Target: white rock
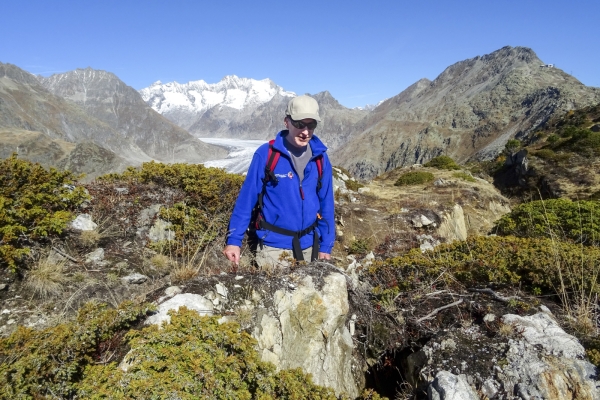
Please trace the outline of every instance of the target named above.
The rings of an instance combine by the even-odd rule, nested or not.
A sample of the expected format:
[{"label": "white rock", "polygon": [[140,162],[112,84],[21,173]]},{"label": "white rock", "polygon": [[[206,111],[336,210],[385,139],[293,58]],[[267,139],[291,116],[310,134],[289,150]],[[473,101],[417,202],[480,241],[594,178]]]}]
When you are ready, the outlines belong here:
[{"label": "white rock", "polygon": [[346,279],[342,274],[332,273],[324,278],[324,283],[321,289],[317,290],[311,277],[307,276],[298,281],[296,291],[279,290],[272,296],[275,309],[274,315],[269,315],[267,310],[259,313],[253,335],[258,342],[257,346],[262,360],[272,362],[280,369],[301,368],[307,373],[311,373],[316,384],[331,387],[337,394],[344,393],[353,399],[360,394],[353,375],[353,356],[354,344],[348,328],[345,323],[349,308]]},{"label": "white rock", "polygon": [[189,293],[179,294],[168,300],[158,306],[157,314],[155,314],[146,319],[145,324],[151,324],[160,325],[164,322],[170,323],[170,316],[166,313],[171,310],[177,310],[182,306],[184,306],[191,310],[195,310],[201,315],[213,315],[213,306],[211,302],[203,296]]},{"label": "white rock", "polygon": [[455,375],[447,371],[440,371],[437,374],[433,382],[428,387],[428,395],[430,399],[443,400],[479,400],[479,397],[474,390],[468,383],[465,375]]},{"label": "white rock", "polygon": [[178,294],[182,293],[182,289],[180,287],[176,286],[171,286],[164,290],[166,291],[164,292],[166,296],[172,297]]},{"label": "white rock", "polygon": [[585,356],[585,351],[583,347],[574,336],[566,333],[556,322],[552,317],[545,313],[538,313],[534,315],[524,317],[512,314],[507,314],[502,317],[504,323],[514,325],[517,331],[521,332],[522,337],[531,345],[541,345],[547,352],[551,354],[568,358],[576,358]]},{"label": "white rock", "polygon": [[498,383],[496,382],[492,379],[487,379],[483,384],[481,388],[482,393],[490,399],[494,398],[498,392]]},{"label": "white rock", "polygon": [[7,321],[7,325],[11,325],[15,323],[16,321],[14,319],[10,319]]},{"label": "white rock", "polygon": [[228,289],[223,284],[219,283],[218,282],[215,286],[216,291],[221,297],[226,298],[228,297]]},{"label": "white rock", "polygon": [[495,321],[496,317],[494,314],[490,313],[489,313],[485,315],[483,319],[484,322],[491,322]]},{"label": "white rock", "polygon": [[365,193],[370,192],[370,188],[366,187],[362,187],[358,189],[358,193],[362,194]]},{"label": "white rock", "polygon": [[71,222],[71,227],[78,230],[85,231],[91,231],[97,228],[97,224],[93,222],[90,215],[88,214],[79,214],[75,219],[75,220]]},{"label": "white rock", "polygon": [[9,314],[12,312],[8,309],[3,309],[1,313],[2,314]]},{"label": "white rock", "polygon": [[424,215],[420,215],[420,221],[423,226],[427,226],[433,224],[434,221],[430,220],[429,218]]},{"label": "white rock", "polygon": [[124,283],[133,284],[140,284],[145,282],[148,278],[148,277],[142,274],[138,273],[135,273],[131,274],[121,278],[121,279]]},{"label": "white rock", "polygon": [[163,220],[158,218],[150,229],[148,233],[148,238],[153,242],[165,240],[171,240],[175,239],[175,232],[169,229],[172,225],[172,223]]},{"label": "white rock", "polygon": [[104,255],[105,253],[103,248],[99,248],[89,253],[84,257],[86,257],[85,262],[88,263],[96,263],[100,262],[104,259]]}]

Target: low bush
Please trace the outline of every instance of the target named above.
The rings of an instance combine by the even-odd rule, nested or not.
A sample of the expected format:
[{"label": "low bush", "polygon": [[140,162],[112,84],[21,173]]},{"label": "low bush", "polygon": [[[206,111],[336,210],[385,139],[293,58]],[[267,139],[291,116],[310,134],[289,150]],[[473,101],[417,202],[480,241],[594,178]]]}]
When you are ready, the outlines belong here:
[{"label": "low bush", "polygon": [[113,398],[135,398],[139,399],[164,398],[194,399],[203,398],[230,399],[337,399],[333,391],[313,384],[310,377],[298,369],[276,372],[273,365],[262,361],[254,347],[257,342],[248,334],[240,330],[239,325],[232,322],[219,324],[217,317],[201,317],[194,311],[182,308],[177,312],[171,312],[171,323],[160,328],[153,326],[128,333],[125,338],[133,351],[132,361],[125,373],[114,363],[103,365],[89,365],[85,372],[85,377],[78,386],[78,396],[88,399]]},{"label": "low bush", "polygon": [[567,293],[577,292],[598,293],[598,271],[600,263],[600,249],[593,247],[584,247],[566,242],[542,238],[520,238],[511,236],[503,237],[473,237],[465,241],[440,245],[432,251],[422,253],[420,249],[414,249],[401,256],[383,261],[375,262],[366,275],[375,289],[375,294],[383,297],[396,294],[400,291],[407,291],[432,286],[441,287],[459,284],[470,287],[493,284],[498,285],[518,285],[525,290],[536,288],[538,293],[555,293],[559,289]]},{"label": "low bush", "polygon": [[413,185],[424,184],[433,181],[435,177],[432,173],[423,171],[411,171],[405,173],[400,176],[394,184],[396,186],[408,186]]},{"label": "low bush", "polygon": [[25,255],[29,254],[30,247],[36,243],[49,237],[61,234],[74,217],[73,212],[80,204],[88,198],[84,188],[72,186],[76,178],[71,172],[43,168],[40,164],[18,159],[15,154],[8,158],[0,161],[0,265],[6,265],[13,273],[23,267],[20,263]]},{"label": "low bush", "polygon": [[367,254],[372,248],[371,242],[368,238],[366,239],[358,239],[353,241],[349,244],[348,253],[351,254]]},{"label": "low bush", "polygon": [[351,179],[349,179],[345,181],[346,188],[349,190],[357,192],[360,188],[364,187],[364,185],[355,180]]},{"label": "low bush", "polygon": [[129,183],[154,184],[162,188],[167,187],[183,191],[185,195],[184,199],[161,209],[159,214],[161,218],[171,223],[175,234],[174,240],[160,242],[152,245],[155,249],[173,256],[191,258],[216,238],[225,235],[230,214],[244,179],[243,176],[228,173],[221,169],[205,167],[199,164],[163,164],[152,162],[143,164],[140,169],[128,168],[123,174],[110,174],[97,178],[102,181],[117,182],[123,181]]},{"label": "low bush", "polygon": [[423,166],[428,167],[433,167],[438,169],[449,170],[457,170],[462,168],[450,157],[446,156],[439,156],[432,159]]},{"label": "low bush", "polygon": [[104,305],[96,303],[88,303],[79,310],[77,320],[42,330],[36,330],[19,326],[15,332],[7,338],[0,339],[0,399],[35,398],[72,398],[77,394],[79,382],[85,377],[85,368],[90,365],[103,362],[110,358],[120,344],[119,333],[128,328],[151,309],[151,305],[135,305],[130,302],[125,302],[117,309],[111,309]]},{"label": "low bush", "polygon": [[494,232],[500,235],[512,235],[522,237],[539,237],[558,238],[588,245],[597,245],[600,240],[600,203],[596,201],[572,201],[568,199],[552,199],[529,202],[518,205],[509,213],[500,218],[495,224]]}]

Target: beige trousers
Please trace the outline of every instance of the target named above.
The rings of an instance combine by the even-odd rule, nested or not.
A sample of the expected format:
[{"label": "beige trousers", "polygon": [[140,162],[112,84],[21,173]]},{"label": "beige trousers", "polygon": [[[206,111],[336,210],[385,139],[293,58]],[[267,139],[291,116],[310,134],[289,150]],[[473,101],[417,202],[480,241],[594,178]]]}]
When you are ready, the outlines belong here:
[{"label": "beige trousers", "polygon": [[[293,253],[291,249],[283,249],[266,246],[262,246],[258,245],[257,247],[255,259],[258,266],[261,270],[273,270],[279,268],[289,267],[292,260],[293,262]],[[310,262],[312,253],[312,246],[302,251],[305,262]]]}]

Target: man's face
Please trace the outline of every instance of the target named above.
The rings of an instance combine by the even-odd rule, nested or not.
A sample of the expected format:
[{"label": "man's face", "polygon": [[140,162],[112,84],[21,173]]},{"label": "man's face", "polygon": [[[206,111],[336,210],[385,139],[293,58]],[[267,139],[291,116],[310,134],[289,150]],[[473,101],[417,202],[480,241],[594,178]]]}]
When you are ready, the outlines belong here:
[{"label": "man's face", "polygon": [[[284,120],[289,133],[286,137],[286,140],[295,147],[300,148],[307,146],[309,142],[313,135],[315,128],[309,129],[311,127],[316,126],[316,121],[312,119],[307,118],[299,121],[293,121],[288,115]],[[302,128],[295,127],[298,125],[303,126]]]}]

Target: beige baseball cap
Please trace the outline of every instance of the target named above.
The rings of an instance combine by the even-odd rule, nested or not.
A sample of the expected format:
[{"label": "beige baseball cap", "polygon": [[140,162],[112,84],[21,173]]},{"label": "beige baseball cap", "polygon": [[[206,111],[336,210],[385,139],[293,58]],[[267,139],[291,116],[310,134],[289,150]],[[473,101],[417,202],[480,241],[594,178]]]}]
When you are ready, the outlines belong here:
[{"label": "beige baseball cap", "polygon": [[289,101],[286,111],[286,115],[290,116],[294,120],[300,120],[308,118],[316,120],[317,122],[321,122],[319,114],[319,106],[316,100],[311,97],[306,95],[302,95],[294,98]]}]

